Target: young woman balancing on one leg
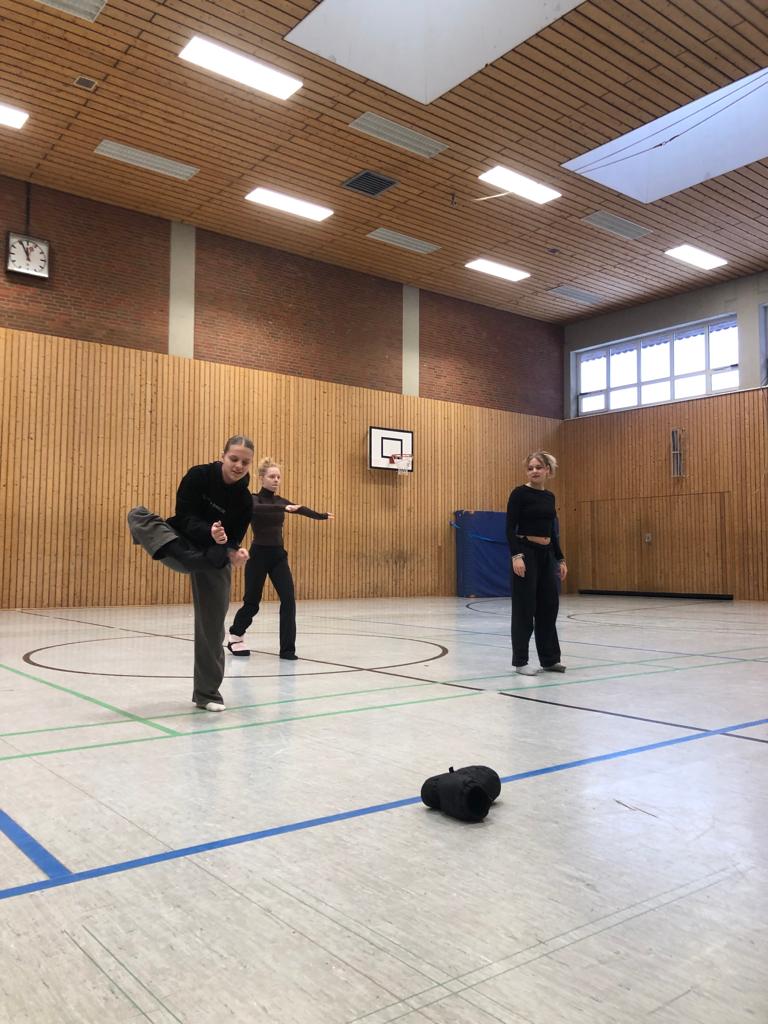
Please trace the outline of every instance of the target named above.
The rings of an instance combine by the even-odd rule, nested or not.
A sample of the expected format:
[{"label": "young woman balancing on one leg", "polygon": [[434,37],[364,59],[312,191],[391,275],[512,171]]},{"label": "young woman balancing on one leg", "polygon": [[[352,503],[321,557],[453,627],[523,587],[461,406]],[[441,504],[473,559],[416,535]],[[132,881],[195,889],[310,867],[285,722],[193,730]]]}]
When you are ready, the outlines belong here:
[{"label": "young woman balancing on one leg", "polygon": [[253,441],[241,435],[229,438],[219,461],[193,467],[185,474],[178,487],[175,515],[165,521],[142,506],[132,509],[127,516],[134,543],[141,544],[154,559],[162,561],[170,568],[190,575],[194,608],[194,679],[192,700],[199,708],[210,711],[226,710],[219,688],[224,674],[225,657],[223,648],[226,615],[229,607],[232,567],[247,563],[249,553],[240,546],[251,517],[250,477],[248,472],[253,459]]},{"label": "young woman balancing on one leg", "polygon": [[534,675],[541,671],[528,664],[530,636],[534,631],[537,651],[542,670],[564,673],[566,667],[560,663],[560,650],[556,627],[559,604],[556,574],[564,581],[568,571],[555,529],[555,495],[545,487],[557,469],[556,459],[545,451],[536,451],[526,459],[527,483],[514,489],[508,500],[506,530],[512,561],[512,615],[511,626],[513,657],[511,662],[519,674]]},{"label": "young woman balancing on one leg", "polygon": [[263,458],[258,467],[260,489],[253,497],[252,520],[253,539],[245,572],[245,588],[244,603],[236,615],[231,627],[227,647],[234,656],[249,656],[250,650],[243,638],[259,608],[266,577],[270,578],[280,599],[280,659],[296,660],[295,646],[296,636],[296,609],[293,579],[283,542],[282,532],[286,513],[303,515],[316,520],[334,519],[333,513],[318,513],[304,506],[293,504],[277,494],[281,478],[280,467],[269,458]]}]

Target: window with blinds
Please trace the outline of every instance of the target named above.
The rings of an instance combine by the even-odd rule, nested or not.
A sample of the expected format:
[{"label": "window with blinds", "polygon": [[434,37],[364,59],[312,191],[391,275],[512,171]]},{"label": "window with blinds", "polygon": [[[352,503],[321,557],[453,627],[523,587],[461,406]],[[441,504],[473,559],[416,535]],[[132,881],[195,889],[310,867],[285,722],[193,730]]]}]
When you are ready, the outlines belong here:
[{"label": "window with blinds", "polygon": [[738,389],[739,385],[739,348],[736,316],[730,315],[573,353],[573,369],[577,385],[575,412],[578,416],[664,403]]}]

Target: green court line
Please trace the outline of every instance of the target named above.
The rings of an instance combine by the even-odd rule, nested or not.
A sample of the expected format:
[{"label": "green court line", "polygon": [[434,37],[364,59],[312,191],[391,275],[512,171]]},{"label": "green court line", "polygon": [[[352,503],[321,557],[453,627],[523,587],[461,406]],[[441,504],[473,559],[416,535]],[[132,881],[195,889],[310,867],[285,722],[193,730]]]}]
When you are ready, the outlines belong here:
[{"label": "green court line", "polygon": [[479,696],[487,691],[469,691],[462,693],[422,699],[414,701],[399,702],[380,705],[367,706],[362,708],[353,708],[322,712],[307,715],[283,718],[273,720],[195,730],[184,734],[189,736],[202,734],[260,727],[288,722],[301,721],[318,718],[344,715],[376,710],[385,710],[398,707],[405,707],[411,705],[473,697]]},{"label": "green court line", "polygon": [[[368,694],[408,688],[418,688],[442,685],[453,685],[506,677],[511,673],[506,672],[495,675],[467,677],[451,680],[436,680],[351,691],[343,691],[290,698],[244,705],[228,705],[228,709],[232,711],[254,709],[284,704],[312,701],[348,696]],[[0,733],[0,739],[43,733],[52,733],[76,729],[101,727],[118,724],[130,718],[102,722],[68,725]],[[200,711],[190,711],[156,715],[149,719],[137,717],[139,721],[150,723],[172,718],[193,717],[198,715]],[[595,665],[589,664],[580,666],[574,671],[579,671],[608,664],[620,665],[627,664],[644,664],[667,659],[675,655],[662,658],[646,659],[641,662],[601,662]]]},{"label": "green court line", "polygon": [[[329,698],[368,694],[408,688],[422,688],[428,686],[442,685],[440,680],[403,684],[352,691],[342,691],[334,693],[326,693],[300,697],[286,698],[253,704],[239,705],[227,704],[228,710],[244,710],[290,703],[313,701]],[[195,716],[197,712],[190,711],[165,714],[154,716],[154,720],[164,720],[170,718],[174,718]],[[230,681],[237,677],[229,677]]]},{"label": "green court line", "polygon": [[[438,681],[432,682],[426,682],[404,684],[368,689],[290,698],[253,704],[239,705],[227,704],[228,710],[232,711],[252,709],[290,703],[321,700],[326,698],[368,694],[408,688],[421,688],[431,686],[444,685]],[[123,719],[92,723],[68,725],[0,733],[0,739],[43,733],[51,733],[76,729],[100,727],[119,724],[124,724]],[[186,712],[178,712],[154,716],[151,721],[163,720],[168,718],[189,717],[195,717],[199,715],[199,710]],[[149,718],[141,720],[149,722]]]},{"label": "green court line", "polygon": [[[351,691],[342,691],[242,705],[228,705],[229,710],[248,710],[284,704],[313,701],[347,696],[360,695],[403,689],[442,685],[457,685],[509,677],[510,671],[492,675],[467,677],[449,680],[436,680]],[[68,730],[100,727],[119,724],[134,720],[147,725],[165,719],[197,716],[200,711],[178,712],[154,716],[150,719],[134,716],[128,712],[120,711],[124,718],[110,721],[40,728],[12,732],[0,733],[0,739],[43,733],[54,733]],[[610,664],[617,666],[629,664],[644,665],[657,663],[683,657],[701,657],[712,659],[718,655],[682,654],[673,655],[632,661],[602,662],[578,666],[572,670],[577,672]],[[525,690],[555,686],[574,685],[589,682],[598,682],[604,679],[629,678],[642,675],[645,673],[627,673],[622,675],[595,677],[585,680],[564,680],[557,682],[537,684],[515,688],[515,690]],[[715,664],[724,664],[744,662],[761,662],[765,659],[728,659]],[[28,676],[38,681],[57,688],[57,684],[49,683],[36,677]],[[500,692],[512,689],[509,686],[487,692]],[[661,671],[678,671],[683,670],[672,667]],[[93,698],[84,697],[96,703],[103,703]],[[689,668],[707,668],[706,664]],[[728,654],[727,650],[719,653]],[[732,650],[743,650],[741,647]],[[374,671],[362,669],[360,671]],[[173,733],[177,730],[168,730]]]},{"label": "green court line", "polygon": [[20,753],[11,755],[0,755],[0,761],[11,761],[55,754],[119,746],[166,739],[188,738],[201,734],[245,729],[306,720],[317,718],[374,711],[419,704],[479,696],[487,691],[469,691],[461,693],[402,702],[323,712],[307,715],[273,719],[265,722],[243,723],[229,726],[205,728],[186,732],[167,730],[167,735],[145,737],[94,744]]},{"label": "green court line", "polygon": [[92,744],[20,753],[11,755],[0,755],[0,761],[10,761],[70,752],[74,752],[133,744],[172,739],[191,734],[175,733],[171,734],[161,734],[124,740]]},{"label": "green court line", "polygon": [[12,732],[0,733],[0,739],[31,735],[43,733],[56,733],[60,731],[64,731],[91,728],[128,724],[133,724],[129,719],[114,719],[114,720],[77,724],[58,726],[53,726],[46,728],[39,728]]},{"label": "green court line", "polygon": [[126,719],[136,722],[170,735],[176,735],[176,730],[163,726],[93,697],[64,686],[48,681],[0,662],[1,668],[27,679],[31,680],[56,690],[94,704],[119,715]]},{"label": "green court line", "polygon": [[[564,680],[518,687],[502,687],[495,690],[473,690],[459,694],[350,709],[342,709],[301,716],[274,719],[266,722],[242,723],[230,726],[214,727],[184,732],[167,729],[161,730],[168,735],[146,737],[102,743],[0,756],[0,761],[9,761],[53,754],[119,746],[170,738],[186,737],[217,732],[239,730],[270,725],[377,710],[476,696],[485,693],[527,691],[546,688],[588,684],[625,678],[641,678],[645,675],[659,675],[668,672],[695,671],[708,666],[697,665],[678,668],[662,668],[650,673],[628,673],[577,680]],[[728,659],[713,666],[747,662],[752,659]],[[151,724],[137,716],[128,716],[143,724]],[[478,678],[483,679],[499,678],[510,673]],[[103,706],[110,707],[92,698],[85,698]],[[693,657],[698,655],[673,655],[672,657]],[[67,689],[54,684],[47,684],[59,689]],[[125,716],[129,713],[114,709]],[[665,658],[650,661],[669,660]]]}]

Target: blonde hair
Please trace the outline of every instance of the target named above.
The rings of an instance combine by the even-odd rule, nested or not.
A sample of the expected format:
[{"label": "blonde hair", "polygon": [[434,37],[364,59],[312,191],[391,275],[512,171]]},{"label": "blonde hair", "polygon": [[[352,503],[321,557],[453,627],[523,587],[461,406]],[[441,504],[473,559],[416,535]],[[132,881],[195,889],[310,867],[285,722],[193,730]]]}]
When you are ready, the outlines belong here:
[{"label": "blonde hair", "polygon": [[558,466],[557,459],[551,454],[543,450],[539,450],[529,454],[525,460],[526,470],[530,464],[531,460],[535,458],[550,470],[551,476],[555,476]]},{"label": "blonde hair", "polygon": [[270,457],[263,457],[258,464],[258,475],[262,478],[271,467],[280,468],[278,464]]}]

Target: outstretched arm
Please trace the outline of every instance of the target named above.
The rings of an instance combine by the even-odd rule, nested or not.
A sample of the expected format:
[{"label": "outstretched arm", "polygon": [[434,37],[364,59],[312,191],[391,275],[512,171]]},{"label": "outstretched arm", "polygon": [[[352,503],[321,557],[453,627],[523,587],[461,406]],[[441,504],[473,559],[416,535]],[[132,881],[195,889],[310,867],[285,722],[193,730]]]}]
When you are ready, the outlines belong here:
[{"label": "outstretched arm", "polygon": [[289,513],[298,514],[316,520],[325,520],[335,518],[334,513],[323,513],[317,512],[306,506],[290,503],[284,506],[284,510]]}]

